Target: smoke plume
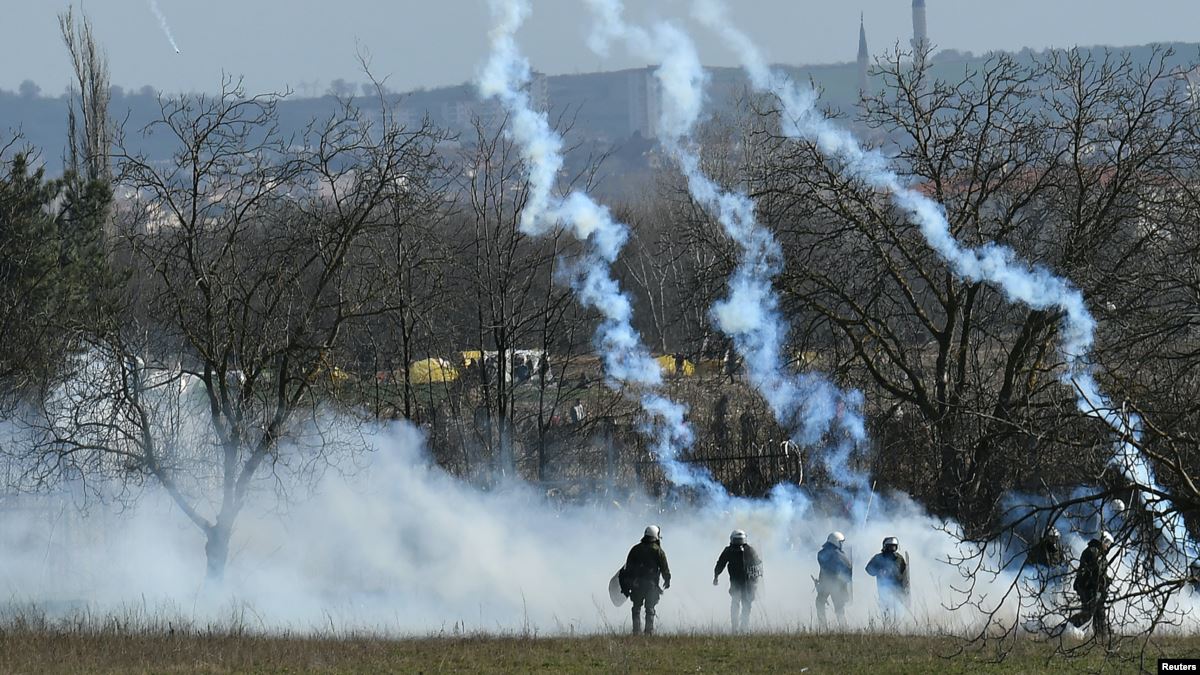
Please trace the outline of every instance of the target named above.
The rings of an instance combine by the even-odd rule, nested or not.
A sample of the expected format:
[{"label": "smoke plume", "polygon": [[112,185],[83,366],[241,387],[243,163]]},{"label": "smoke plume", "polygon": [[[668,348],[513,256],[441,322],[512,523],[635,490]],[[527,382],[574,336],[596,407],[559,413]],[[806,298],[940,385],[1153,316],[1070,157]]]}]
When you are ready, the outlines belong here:
[{"label": "smoke plume", "polygon": [[[1063,314],[1061,350],[1067,365],[1060,379],[1075,391],[1078,410],[1107,424],[1118,437],[1112,461],[1129,481],[1162,494],[1150,464],[1138,449],[1140,421],[1136,415],[1123,413],[1098,386],[1090,359],[1096,324],[1078,288],[1044,268],[1028,266],[1009,248],[993,243],[972,249],[963,246],[952,236],[943,206],[905,184],[879,152],[863,148],[852,134],[825,117],[816,107],[816,92],[809,88],[802,89],[781,73],[772,70],[750,38],[739,30],[719,0],[696,0],[696,17],[719,35],[738,56],[755,89],[776,96],[782,105],[781,126],[786,137],[812,142],[823,154],[840,159],[845,172],[890,195],[894,204],[917,223],[926,241],[958,275],[968,280],[988,282],[1001,290],[1009,300],[1040,310],[1056,310]],[[1179,514],[1165,500],[1151,500],[1146,504],[1159,521],[1163,534],[1171,547],[1193,559],[1197,551]]]},{"label": "smoke plume", "polygon": [[838,431],[829,452],[822,455],[834,476],[843,484],[866,488],[866,477],[848,468],[846,461],[855,445],[867,439],[860,410],[861,394],[843,392],[819,373],[794,374],[785,366],[783,355],[788,330],[772,283],[783,267],[783,254],[771,231],[757,223],[754,202],[744,193],[724,189],[703,172],[693,137],[703,109],[706,74],[691,39],[672,23],[659,22],[650,31],[624,23],[621,0],[587,0],[597,20],[588,45],[604,56],[612,40],[622,39],[637,55],[662,65],[655,71],[662,90],[660,139],[683,173],[691,196],[717,218],[726,234],[740,247],[739,262],[728,284],[730,294],[711,309],[714,322],[732,341],[745,366],[749,381],[765,399],[779,423],[791,431],[793,441],[806,446],[816,445],[835,425]]},{"label": "smoke plume", "polygon": [[[421,433],[407,422],[379,428],[322,419],[321,425],[340,425],[342,434],[361,433],[362,454],[342,472],[328,471],[309,493],[300,476],[283,473],[260,480],[236,527],[224,585],[213,586],[204,581],[204,538],[159,489],[146,488],[129,507],[112,500],[80,512],[81,485],[53,495],[7,495],[0,503],[8,516],[0,520],[0,592],[9,600],[0,615],[30,603],[53,617],[122,615],[152,622],[202,626],[235,623],[251,631],[362,631],[397,636],[466,633],[589,633],[627,630],[629,606],[613,607],[606,586],[647,523],[660,524],[674,578],[659,607],[659,627],[666,632],[719,631],[728,626],[727,583],[712,587],[712,569],[733,528],[745,529],[765,562],[765,577],[751,623],[754,631],[790,631],[814,627],[812,577],[818,572],[814,554],[831,529],[846,531],[854,558],[856,599],[849,608],[848,625],[865,629],[881,621],[872,580],[861,571],[883,536],[896,535],[913,557],[914,614],[901,619],[900,631],[962,630],[978,621],[976,614],[948,612],[957,571],[936,561],[960,553],[958,545],[915,505],[902,497],[879,500],[867,524],[812,507],[800,493],[768,502],[735,502],[663,512],[657,499],[634,490],[581,504],[562,504],[532,486],[513,481],[482,492],[432,465]],[[276,499],[279,488],[289,496],[281,510]]]},{"label": "smoke plume", "polygon": [[531,11],[528,0],[489,0],[489,6],[496,23],[490,34],[490,56],[477,81],[483,98],[497,97],[510,117],[508,131],[520,149],[529,177],[529,196],[520,216],[521,230],[534,236],[547,234],[561,223],[581,242],[586,242],[589,249],[575,271],[572,286],[583,305],[598,310],[603,317],[594,342],[603,359],[610,383],[618,388],[634,387],[649,421],[643,430],[651,437],[654,452],[663,462],[673,483],[699,486],[708,491],[724,492],[709,477],[675,460],[679,452],[692,442],[693,434],[684,421],[686,408],[657,392],[662,382],[661,370],[632,325],[633,308],[629,296],[621,290],[610,269],[628,237],[628,228],[614,218],[609,210],[582,192],[574,191],[562,198],[556,194],[556,180],[563,166],[563,139],[551,126],[546,112],[534,110],[528,91],[532,69],[516,43],[515,34]]},{"label": "smoke plume", "polygon": [[181,53],[165,16],[162,12],[158,4],[158,0],[150,0],[150,8],[158,19],[161,27],[165,35],[176,53]]}]

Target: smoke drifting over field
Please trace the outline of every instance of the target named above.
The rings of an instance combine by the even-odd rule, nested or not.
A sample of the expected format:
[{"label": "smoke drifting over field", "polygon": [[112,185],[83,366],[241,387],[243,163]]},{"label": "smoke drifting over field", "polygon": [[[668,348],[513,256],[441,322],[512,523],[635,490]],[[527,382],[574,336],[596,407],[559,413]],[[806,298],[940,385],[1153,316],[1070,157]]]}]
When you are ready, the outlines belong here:
[{"label": "smoke drifting over field", "polygon": [[[54,616],[87,613],[97,618],[117,613],[222,625],[234,619],[250,630],[367,631],[393,635],[420,635],[464,632],[624,632],[630,606],[612,607],[606,585],[647,523],[660,523],[674,578],[658,609],[662,631],[726,630],[728,623],[727,581],[711,586],[713,566],[733,527],[744,529],[765,560],[765,578],[751,622],[755,632],[816,628],[812,576],[817,574],[815,554],[830,530],[843,530],[854,565],[854,599],[848,610],[848,626],[859,629],[882,628],[874,582],[862,570],[884,536],[897,536],[912,559],[913,613],[887,629],[910,632],[961,631],[979,624],[978,612],[948,610],[964,598],[955,589],[965,585],[959,570],[943,561],[967,552],[938,522],[900,494],[875,499],[869,519],[846,511],[837,500],[827,510],[793,488],[771,501],[735,500],[722,506],[684,505],[668,513],[642,494],[612,496],[584,505],[559,505],[528,485],[512,484],[484,493],[430,465],[419,430],[403,422],[373,432],[363,442],[371,448],[360,470],[348,476],[330,472],[309,497],[298,490],[285,513],[276,513],[273,493],[251,503],[235,532],[225,585],[205,585],[202,536],[162,495],[151,491],[129,510],[95,507],[82,516],[70,496],[13,499],[0,526],[0,593],[11,605],[33,604]],[[1000,598],[1016,572],[977,577],[975,591]]]},{"label": "smoke drifting over field", "polygon": [[149,494],[128,513],[96,508],[81,517],[69,499],[26,500],[24,516],[0,522],[0,594],[15,603],[32,602],[54,613],[86,609],[98,615],[132,606],[201,622],[226,620],[241,607],[248,628],[317,630],[358,628],[399,634],[468,631],[599,631],[626,626],[629,605],[615,609],[607,599],[607,583],[648,522],[660,523],[675,578],[659,609],[664,631],[725,628],[729,603],[726,586],[712,587],[711,570],[733,527],[744,528],[765,559],[766,577],[754,620],[755,630],[804,628],[812,623],[815,552],[831,529],[847,531],[856,569],[856,601],[849,612],[855,625],[867,627],[875,612],[874,584],[861,570],[884,536],[895,534],[913,555],[913,581],[921,630],[964,622],[937,606],[952,599],[947,590],[957,573],[933,559],[954,553],[955,545],[920,509],[903,499],[877,501],[865,528],[850,518],[821,515],[798,493],[781,508],[761,502],[733,503],[722,509],[700,506],[663,514],[643,495],[559,508],[534,489],[518,484],[482,493],[429,465],[418,430],[398,423],[366,439],[374,448],[362,470],[347,478],[329,473],[311,499],[300,496],[286,514],[271,513],[272,495],[251,506],[236,530],[226,586],[205,587],[201,535],[161,495]]},{"label": "smoke drifting over field", "polygon": [[[819,451],[847,492],[816,495],[793,485],[778,485],[766,499],[740,499],[675,458],[690,441],[682,407],[659,394],[662,373],[632,326],[633,305],[610,273],[628,234],[607,208],[581,192],[556,193],[564,143],[524,90],[532,74],[514,39],[529,10],[528,2],[493,0],[492,56],[479,77],[481,94],[499,98],[510,115],[510,132],[528,167],[531,191],[521,222],[525,233],[542,236],[560,224],[587,246],[587,256],[570,280],[581,302],[603,316],[595,341],[611,384],[643,403],[646,429],[673,485],[696,488],[687,499],[659,501],[630,487],[577,504],[564,504],[528,485],[510,482],[483,492],[430,465],[421,434],[408,423],[368,429],[359,445],[370,449],[355,472],[327,472],[309,497],[299,476],[277,476],[294,499],[282,514],[268,484],[237,521],[225,584],[206,587],[202,535],[163,495],[151,491],[126,512],[99,506],[80,516],[69,496],[15,497],[0,527],[0,592],[15,603],[32,602],[55,614],[86,610],[99,615],[135,605],[198,622],[220,621],[239,611],[251,629],[364,630],[401,634],[501,631],[555,633],[625,630],[629,608],[610,604],[606,585],[647,523],[660,524],[674,579],[659,608],[659,628],[666,631],[724,629],[728,618],[727,585],[711,586],[711,569],[732,528],[744,529],[765,561],[765,578],[751,623],[754,630],[788,630],[814,626],[815,554],[831,530],[845,531],[856,574],[849,627],[866,629],[880,626],[874,583],[862,570],[885,536],[896,536],[911,559],[913,612],[900,618],[898,630],[951,631],[977,626],[983,614],[947,609],[961,604],[962,571],[946,562],[970,556],[951,524],[934,519],[902,495],[870,495],[865,477],[846,472],[846,452],[865,439],[858,394],[838,391],[824,376],[791,374],[781,363],[787,330],[771,282],[783,263],[779,245],[755,220],[754,204],[744,195],[724,190],[702,173],[692,135],[703,108],[704,72],[687,36],[666,22],[648,31],[623,24],[618,2],[590,0],[600,19],[593,43],[601,50],[616,38],[661,63],[666,141],[698,202],[710,209],[741,248],[740,264],[712,315],[745,357],[749,378],[799,442],[820,447],[831,428],[841,440]],[[785,105],[784,131],[842,160],[855,175],[889,191],[959,275],[999,283],[1013,300],[1066,311],[1066,382],[1078,390],[1081,408],[1105,421],[1123,438],[1137,437],[1137,421],[1116,414],[1085,362],[1095,326],[1077,290],[1045,271],[1027,269],[1002,247],[968,251],[950,237],[940,207],[905,187],[879,154],[868,153],[814,110],[814,95],[780,80],[714,3],[702,15],[739,49],[756,86],[779,96]],[[1002,573],[974,578],[972,596],[1003,598],[1018,573],[1000,561]],[[1116,460],[1133,480],[1152,485],[1153,473],[1131,444],[1122,443]],[[1067,534],[1074,551],[1083,541]]]}]

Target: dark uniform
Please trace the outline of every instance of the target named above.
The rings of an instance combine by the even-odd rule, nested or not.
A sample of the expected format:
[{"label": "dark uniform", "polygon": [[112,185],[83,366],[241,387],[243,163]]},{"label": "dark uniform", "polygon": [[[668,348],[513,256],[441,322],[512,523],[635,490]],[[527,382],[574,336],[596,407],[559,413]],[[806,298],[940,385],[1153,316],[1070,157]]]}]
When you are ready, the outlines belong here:
[{"label": "dark uniform", "polygon": [[1109,582],[1107,567],[1107,544],[1098,539],[1092,539],[1081,555],[1073,586],[1081,601],[1083,609],[1072,616],[1070,622],[1079,629],[1089,621],[1093,622],[1094,633],[1098,637],[1106,635],[1108,631],[1106,604]]},{"label": "dark uniform", "polygon": [[871,558],[866,568],[866,572],[871,576],[876,578],[880,603],[884,610],[889,612],[907,606],[909,590],[907,561],[898,552],[896,548],[888,547]]},{"label": "dark uniform", "polygon": [[830,542],[826,542],[817,555],[820,572],[816,583],[817,591],[816,605],[818,617],[823,625],[826,621],[826,603],[832,600],[838,620],[844,622],[845,618],[844,610],[849,601],[852,578],[852,569],[851,562],[842,549]]},{"label": "dark uniform", "polygon": [[1049,568],[1060,568],[1066,563],[1066,554],[1058,535],[1049,533],[1043,537],[1032,547],[1028,550],[1025,562],[1026,566],[1039,566]]},{"label": "dark uniform", "polygon": [[1049,530],[1038,542],[1028,549],[1024,565],[1032,571],[1039,586],[1038,591],[1043,592],[1056,589],[1059,585],[1064,574],[1067,561],[1067,554],[1062,544],[1060,536],[1056,530]]},{"label": "dark uniform", "polygon": [[650,536],[644,536],[641,541],[630,550],[621,577],[622,587],[632,601],[633,633],[638,634],[642,629],[641,609],[645,605],[645,634],[651,634],[654,628],[655,608],[660,598],[662,590],[659,586],[660,575],[664,583],[665,588],[669,588],[671,576],[666,556],[658,540]]},{"label": "dark uniform", "polygon": [[762,567],[761,558],[751,546],[745,543],[732,543],[723,550],[719,557],[714,570],[714,585],[722,572],[728,567],[730,582],[729,592],[731,597],[730,617],[733,631],[745,630],[748,626],[751,607],[756,595],[757,584],[762,575]]}]

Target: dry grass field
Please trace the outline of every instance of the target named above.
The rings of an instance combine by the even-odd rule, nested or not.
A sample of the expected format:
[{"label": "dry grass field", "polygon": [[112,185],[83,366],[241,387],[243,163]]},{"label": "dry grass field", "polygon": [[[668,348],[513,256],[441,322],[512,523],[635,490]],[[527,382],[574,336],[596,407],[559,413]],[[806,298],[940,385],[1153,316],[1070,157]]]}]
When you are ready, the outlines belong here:
[{"label": "dry grass field", "polygon": [[[102,629],[41,628],[9,625],[0,629],[0,673],[286,673],[309,672],[338,673],[752,673],[999,673],[1138,672],[1139,664],[1136,645],[1108,656],[1098,649],[1074,658],[1054,654],[1054,647],[1044,642],[1022,641],[1000,662],[993,651],[970,649],[956,655],[958,643],[948,638],[868,635],[670,635],[641,638],[618,635],[601,635],[575,638],[451,637],[417,639],[386,639],[375,637],[328,637],[272,636],[198,630],[178,631],[151,629],[124,630],[117,621]],[[1200,655],[1200,638],[1169,640],[1149,650],[1144,666],[1154,673],[1159,649],[1171,656]]]}]

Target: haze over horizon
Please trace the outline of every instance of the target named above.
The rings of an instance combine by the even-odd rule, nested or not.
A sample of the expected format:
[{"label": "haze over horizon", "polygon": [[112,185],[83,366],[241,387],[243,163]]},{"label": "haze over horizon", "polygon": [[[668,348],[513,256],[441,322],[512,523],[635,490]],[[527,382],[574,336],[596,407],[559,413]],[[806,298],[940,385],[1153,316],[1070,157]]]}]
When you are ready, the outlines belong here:
[{"label": "haze over horizon", "polygon": [[[473,78],[486,53],[487,11],[485,0],[454,0],[434,4],[372,0],[345,0],[336,5],[318,0],[257,0],[253,2],[158,0],[182,51],[175,54],[147,0],[76,1],[92,18],[100,40],[109,53],[113,83],[129,89],[149,85],[166,91],[215,90],[223,72],[244,77],[248,90],[323,90],[333,79],[364,80],[355,55],[360,48],[371,55],[373,71],[395,91],[460,84]],[[1015,0],[1006,3],[930,0],[928,7],[929,34],[936,48],[976,52],[1096,45],[1128,46],[1147,43],[1200,41],[1192,27],[1200,21],[1200,3],[1184,0],[1146,0],[1134,6],[1117,0],[1064,0],[1055,3]],[[864,13],[871,51],[877,54],[910,40],[910,0],[861,0],[849,4],[807,0],[741,0],[739,20],[773,61],[796,65],[843,62],[855,59],[860,11]],[[56,14],[72,4],[66,0],[5,0],[8,20],[0,27],[0,61],[21,66],[0,73],[0,88],[15,90],[23,80],[33,80],[49,96],[62,92],[69,81],[69,65],[59,37]],[[534,0],[535,12],[520,36],[536,69],[552,74],[609,70],[647,65],[620,53],[602,63],[585,46],[587,13],[581,2]],[[656,0],[643,4],[633,19],[686,16],[690,0]],[[706,65],[733,66],[733,59],[706,31],[691,25]]]}]

